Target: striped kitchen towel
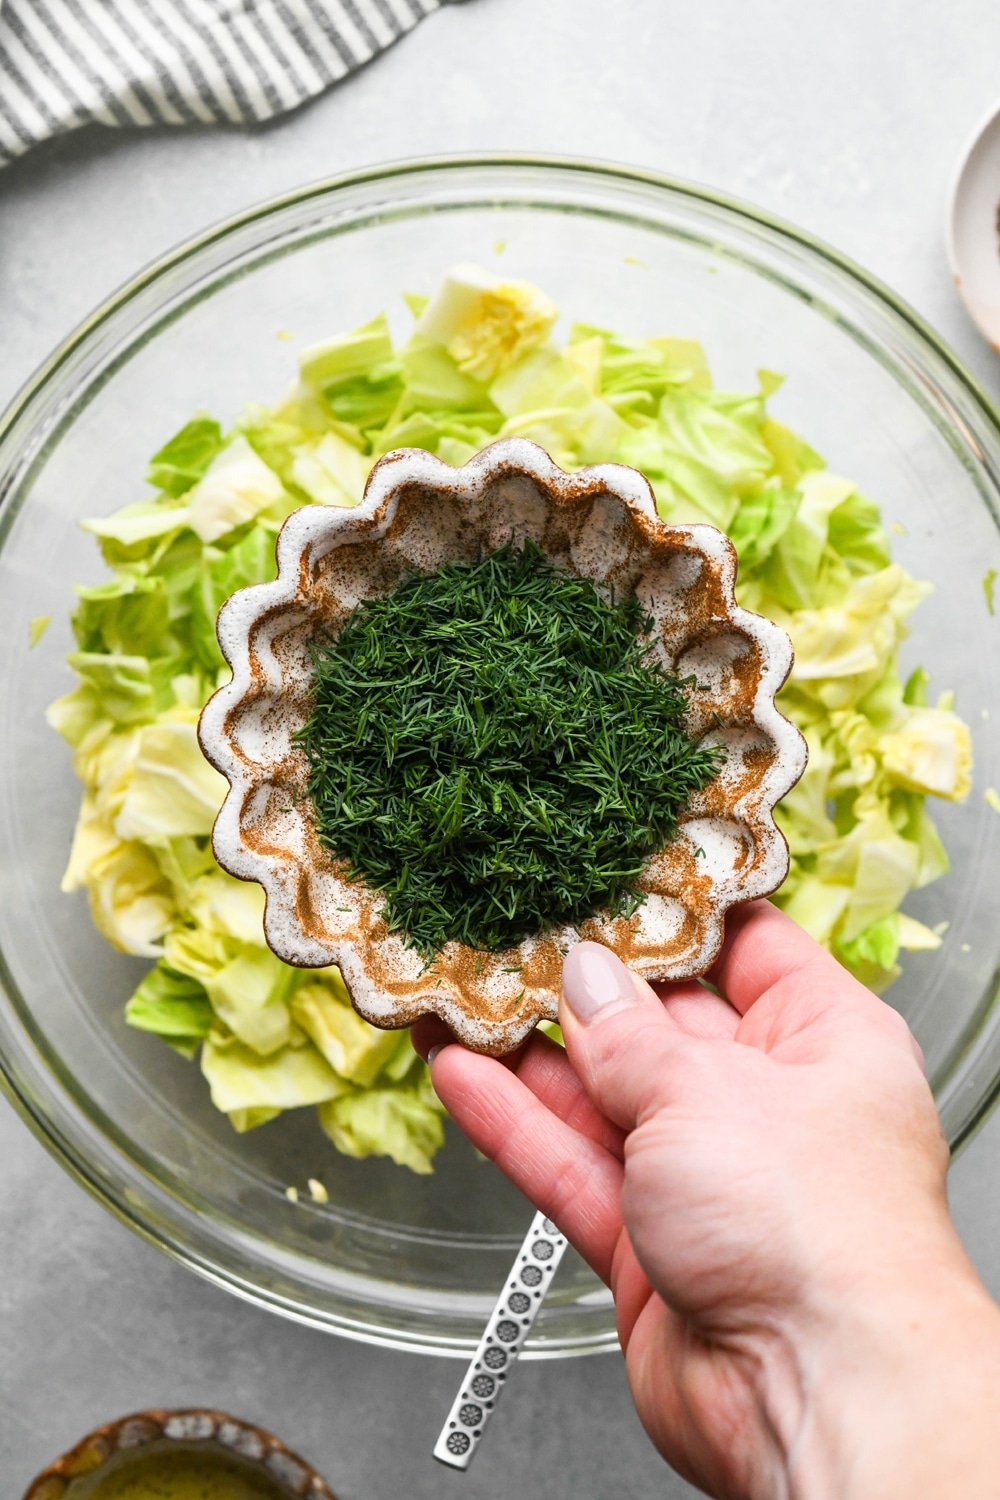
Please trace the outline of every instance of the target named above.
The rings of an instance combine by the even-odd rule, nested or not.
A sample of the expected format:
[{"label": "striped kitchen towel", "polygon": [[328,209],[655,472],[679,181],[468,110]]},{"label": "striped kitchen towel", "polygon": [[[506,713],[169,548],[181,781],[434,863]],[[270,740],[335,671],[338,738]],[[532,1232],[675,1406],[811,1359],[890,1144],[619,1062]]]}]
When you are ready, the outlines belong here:
[{"label": "striped kitchen towel", "polygon": [[249,124],[265,121],[301,104],[374,57],[448,0],[0,0],[0,166],[7,163],[44,139],[92,122],[110,126]]}]

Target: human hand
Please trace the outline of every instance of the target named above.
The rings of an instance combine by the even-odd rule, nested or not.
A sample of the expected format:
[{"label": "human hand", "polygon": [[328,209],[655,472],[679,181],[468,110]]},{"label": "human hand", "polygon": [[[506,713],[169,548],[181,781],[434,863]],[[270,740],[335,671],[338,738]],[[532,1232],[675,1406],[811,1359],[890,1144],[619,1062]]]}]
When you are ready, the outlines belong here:
[{"label": "human hand", "polygon": [[917,1046],[904,1023],[777,909],[761,901],[730,914],[725,945],[710,977],[719,995],[694,982],[652,990],[599,944],[581,943],[567,958],[561,1014],[566,1052],[539,1033],[504,1063],[452,1046],[440,1023],[422,1022],[414,1041],[431,1058],[434,1087],[461,1128],[564,1232],[612,1288],[632,1393],[650,1438],[681,1474],[719,1497],[891,1497],[921,1490],[936,1497],[1000,1495],[994,1393],[1000,1386],[1000,1315],[974,1275],[948,1219],[945,1191],[947,1155]]}]

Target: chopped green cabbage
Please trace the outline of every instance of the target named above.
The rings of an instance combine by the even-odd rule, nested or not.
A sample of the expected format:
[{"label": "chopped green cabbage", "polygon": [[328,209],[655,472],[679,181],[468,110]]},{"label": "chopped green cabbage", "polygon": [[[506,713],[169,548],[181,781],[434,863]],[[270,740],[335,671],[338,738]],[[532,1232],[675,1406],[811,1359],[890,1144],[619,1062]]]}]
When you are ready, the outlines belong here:
[{"label": "chopped green cabbage", "polygon": [[32,617],[29,622],[29,648],[33,648],[43,637],[51,622],[52,617],[48,615]]},{"label": "chopped green cabbage", "polygon": [[200,413],[155,454],[147,477],[158,493],[84,525],[98,540],[111,576],[76,593],[74,689],[51,707],[49,719],[71,745],[84,794],[63,888],[87,890],[95,923],[116,947],[157,961],[126,1006],[127,1021],[199,1060],[216,1105],[243,1132],[294,1106],[317,1105],[320,1123],[338,1149],[352,1156],[381,1155],[425,1173],[443,1139],[440,1109],[405,1033],[381,1032],[356,1015],[337,969],[304,972],[283,966],[263,944],[261,890],[231,879],[214,865],[209,836],[225,783],[198,753],[195,729],[199,709],[226,674],[215,636],[216,610],[234,589],[274,575],[274,541],[284,517],[302,503],[357,504],[374,459],[395,446],[420,445],[457,465],[500,434],[529,435],[569,468],[600,460],[633,463],[649,476],[665,520],[713,523],[727,530],[740,556],[740,602],[783,623],[795,644],[796,664],[780,701],[809,741],[808,770],[777,812],[792,853],[790,875],[775,899],[869,985],[882,989],[898,972],[899,950],[933,950],[941,937],[900,910],[908,893],[943,874],[948,861],[925,803],[929,796],[961,800],[970,789],[970,734],[947,698],[930,705],[923,672],[901,680],[897,660],[908,617],[929,591],[892,560],[877,507],[767,411],[781,378],[761,370],[754,392],[716,390],[701,346],[684,338],[636,338],[577,324],[562,344],[552,340],[555,306],[535,287],[460,265],[430,298],[407,298],[416,326],[402,346],[394,344],[385,315],[303,351],[296,387],[274,409],[251,405],[230,432]]}]

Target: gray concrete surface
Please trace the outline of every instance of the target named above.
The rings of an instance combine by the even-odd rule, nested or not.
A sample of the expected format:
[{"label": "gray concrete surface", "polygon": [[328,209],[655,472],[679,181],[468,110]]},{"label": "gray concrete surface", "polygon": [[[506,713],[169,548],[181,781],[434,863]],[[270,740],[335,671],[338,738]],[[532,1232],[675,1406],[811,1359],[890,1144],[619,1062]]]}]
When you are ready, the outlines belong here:
[{"label": "gray concrete surface", "polygon": [[[697,7],[674,0],[632,0],[624,6],[578,0],[476,0],[435,15],[391,54],[296,116],[259,132],[115,135],[97,131],[43,149],[0,176],[0,398],[6,398],[65,331],[143,262],[224,214],[315,177],[379,159],[458,149],[537,149],[614,157],[700,180],[747,197],[831,241],[877,273],[915,304],[998,396],[1000,363],[981,345],[954,295],[943,254],[942,223],[947,183],[961,142],[996,95],[1000,19],[995,0],[843,0],[839,3],[725,0]],[[18,1497],[34,1470],[101,1419],[147,1404],[214,1403],[271,1424],[322,1468],[344,1500],[543,1493],[557,1497],[677,1497],[692,1493],[658,1463],[631,1413],[618,1357],[523,1367],[471,1476],[464,1480],[439,1470],[427,1456],[458,1367],[356,1347],[280,1322],[193,1278],[121,1228],[62,1174],[9,1109],[0,1111],[0,1493]],[[953,1168],[952,1199],[963,1236],[993,1291],[1000,1292],[1000,1118],[994,1118]]]}]

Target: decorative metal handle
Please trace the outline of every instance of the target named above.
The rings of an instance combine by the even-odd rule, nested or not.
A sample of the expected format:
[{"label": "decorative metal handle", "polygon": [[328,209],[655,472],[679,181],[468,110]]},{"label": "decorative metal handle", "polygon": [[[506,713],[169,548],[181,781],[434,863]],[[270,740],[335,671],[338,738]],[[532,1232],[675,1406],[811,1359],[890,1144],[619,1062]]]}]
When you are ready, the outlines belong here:
[{"label": "decorative metal handle", "polygon": [[535,1215],[464,1377],[434,1449],[434,1457],[447,1466],[466,1471],[498,1401],[506,1379],[529,1334],[568,1243],[553,1222],[540,1213]]}]

